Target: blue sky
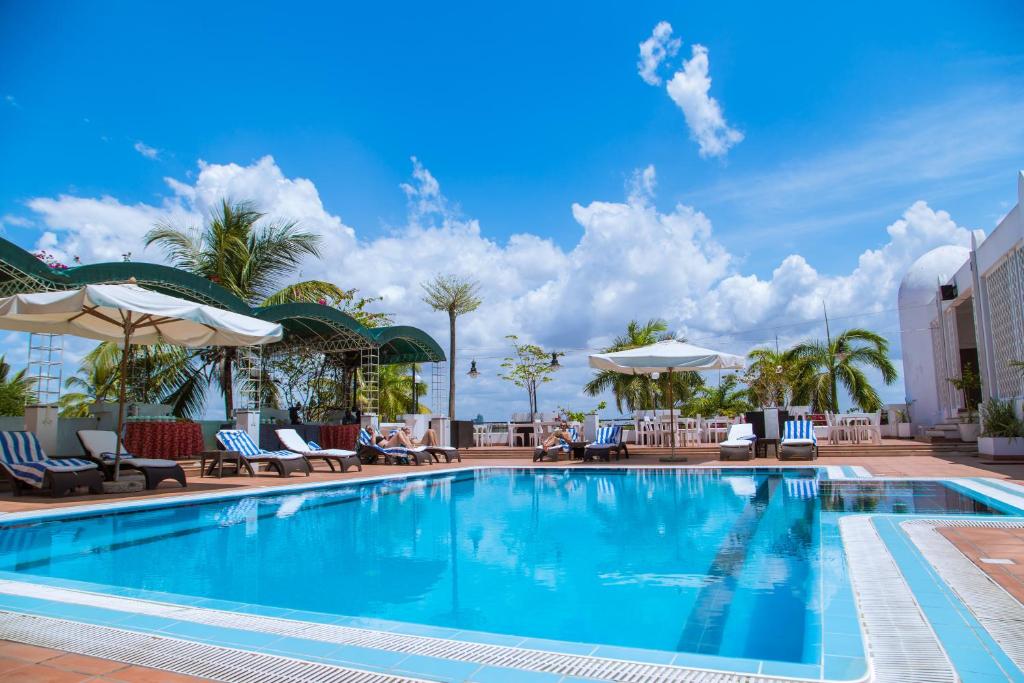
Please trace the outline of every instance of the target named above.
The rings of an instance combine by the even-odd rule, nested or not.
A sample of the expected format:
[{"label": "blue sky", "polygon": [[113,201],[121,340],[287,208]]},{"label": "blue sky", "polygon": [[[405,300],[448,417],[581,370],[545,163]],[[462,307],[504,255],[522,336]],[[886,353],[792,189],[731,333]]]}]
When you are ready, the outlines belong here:
[{"label": "blue sky", "polygon": [[[1011,204],[1015,172],[1024,165],[1024,12],[1019,2],[861,3],[815,7],[800,3],[687,3],[487,4],[312,6],[275,3],[3,3],[0,13],[0,216],[5,236],[30,249],[49,231],[52,246],[72,245],[90,259],[90,222],[103,221],[109,205],[202,214],[203,202],[170,189],[166,178],[196,189],[207,162],[209,187],[258,193],[264,186],[252,179],[218,187],[215,170],[235,164],[246,172],[268,155],[284,181],[307,178],[321,207],[298,207],[291,199],[268,207],[323,220],[329,241],[336,222],[354,231],[364,260],[402,243],[422,251],[409,230],[454,232],[555,264],[515,263],[517,284],[490,297],[498,313],[468,328],[467,351],[482,358],[499,355],[503,334],[519,332],[560,348],[589,348],[619,332],[628,316],[589,315],[579,330],[544,323],[544,293],[557,281],[564,295],[549,304],[572,312],[665,297],[660,306],[637,305],[637,314],[662,314],[689,337],[739,348],[765,340],[791,321],[794,336],[815,331],[811,314],[758,316],[738,308],[743,287],[763,285],[792,254],[812,265],[819,285],[836,297],[836,316],[876,315],[863,321],[892,327],[881,311],[894,307],[891,283],[872,301],[842,292],[865,250],[882,249],[893,240],[887,229],[919,201],[962,228],[990,230]],[[643,274],[605,283],[607,296],[586,301],[558,272],[559,261],[578,259],[601,228],[600,216],[573,211],[605,202],[627,204],[635,171],[651,167],[656,181],[641,193],[651,213],[680,217],[680,205],[709,223],[688,225],[703,259],[676,289],[647,290]],[[709,91],[727,127],[743,137],[722,154],[702,156],[683,109],[664,87],[693,55],[694,44],[707,48]],[[444,327],[413,305],[415,286],[367,278],[356,265],[336,276],[342,284],[385,295],[388,309],[435,332]],[[638,47],[662,21],[680,46],[659,65],[656,86],[638,76]],[[910,245],[897,245],[884,257],[903,268],[925,248],[964,237],[947,226]],[[487,399],[467,399],[467,409],[494,409],[506,397],[499,383]],[[680,235],[657,231],[647,249],[664,251]],[[694,312],[709,292],[716,297],[715,320]],[[578,401],[573,376],[567,372],[559,401]],[[457,269],[487,280],[492,272],[462,262]],[[413,201],[425,196],[445,199],[418,213]],[[779,310],[789,314],[808,304],[791,299]],[[426,174],[412,179],[414,155]],[[439,254],[430,264],[440,271],[448,265]],[[683,248],[676,264],[691,268]],[[426,177],[444,187],[436,195]]]}]

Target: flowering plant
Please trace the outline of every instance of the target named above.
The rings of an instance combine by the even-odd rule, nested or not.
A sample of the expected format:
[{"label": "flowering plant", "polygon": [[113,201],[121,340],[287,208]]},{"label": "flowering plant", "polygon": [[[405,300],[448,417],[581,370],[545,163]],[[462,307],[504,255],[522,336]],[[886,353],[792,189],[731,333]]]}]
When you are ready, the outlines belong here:
[{"label": "flowering plant", "polygon": [[51,268],[61,270],[65,270],[69,268],[69,266],[59,261],[56,256],[44,250],[39,251],[34,253],[34,256]]}]

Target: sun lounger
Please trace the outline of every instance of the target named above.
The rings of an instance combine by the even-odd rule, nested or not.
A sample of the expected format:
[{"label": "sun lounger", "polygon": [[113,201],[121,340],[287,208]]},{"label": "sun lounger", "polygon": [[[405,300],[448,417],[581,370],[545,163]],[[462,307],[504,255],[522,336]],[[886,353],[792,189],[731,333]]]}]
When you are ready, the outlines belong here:
[{"label": "sun lounger", "polygon": [[584,460],[592,460],[596,459],[610,461],[613,454],[617,460],[621,457],[629,458],[627,446],[622,439],[622,425],[613,425],[598,428],[595,442],[587,445],[584,451]]},{"label": "sun lounger", "polygon": [[720,442],[720,460],[749,460],[753,459],[756,440],[752,423],[738,423],[730,426],[726,441]]},{"label": "sun lounger", "polygon": [[[435,462],[440,462],[440,457],[443,457],[448,464],[454,460],[461,462],[461,456],[457,448],[437,445],[422,445],[407,450],[419,453],[426,453],[432,456]],[[398,430],[394,430],[389,433],[389,436],[393,436]]]},{"label": "sun lounger", "polygon": [[[537,447],[534,452],[533,459],[534,462],[543,461],[546,457],[554,461],[558,461],[561,453],[569,454],[572,449],[572,445],[563,439],[559,438],[558,443],[547,449],[541,447]],[[571,427],[567,430],[573,442],[578,441],[578,434],[576,428]]]},{"label": "sun lounger", "polygon": [[314,442],[307,442],[293,429],[277,429],[276,433],[282,445],[290,451],[301,454],[308,459],[321,458],[327,463],[331,471],[335,471],[334,463],[337,462],[344,473],[353,466],[362,471],[362,466],[356,452],[339,449],[322,449]]},{"label": "sun lounger", "polygon": [[[302,472],[308,476],[313,468],[303,455],[286,450],[274,451],[266,451],[259,448],[246,431],[238,430],[219,430],[216,435],[217,440],[225,450],[237,452],[250,475],[254,474],[253,464],[259,464],[264,463],[278,472],[279,476],[286,477],[293,472]],[[212,463],[209,471],[211,475],[217,463]]]},{"label": "sun lounger", "polygon": [[[138,458],[124,450],[123,445],[120,457],[120,468],[125,469],[132,469],[141,473],[145,480],[145,489],[150,490],[154,489],[164,480],[170,479],[179,482],[183,487],[187,487],[185,474],[181,466],[173,460]],[[115,431],[95,430],[77,430],[76,435],[86,454],[86,458],[99,466],[108,480],[113,479],[115,467],[115,451],[117,447],[117,439]]]},{"label": "sun lounger", "polygon": [[13,495],[19,495],[25,491],[49,489],[52,496],[57,497],[86,485],[91,493],[102,493],[103,474],[95,463],[83,459],[71,458],[51,458],[47,456],[34,433],[23,431],[0,431],[0,466],[11,476]]},{"label": "sun lounger", "polygon": [[783,436],[780,443],[779,460],[815,460],[818,455],[818,448],[813,423],[808,420],[785,421]]},{"label": "sun lounger", "polygon": [[358,454],[360,461],[364,464],[373,464],[381,461],[385,464],[414,464],[432,463],[432,454],[425,451],[416,451],[401,447],[383,447],[374,443],[369,433],[365,428],[361,428],[358,437]]}]

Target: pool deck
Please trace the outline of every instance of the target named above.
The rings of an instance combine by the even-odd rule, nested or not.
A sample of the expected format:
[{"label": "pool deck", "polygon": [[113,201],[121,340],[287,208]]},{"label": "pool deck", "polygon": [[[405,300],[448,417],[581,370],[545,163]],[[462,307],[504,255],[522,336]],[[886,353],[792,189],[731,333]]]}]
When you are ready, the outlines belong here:
[{"label": "pool deck", "polygon": [[[63,507],[122,501],[144,501],[192,495],[275,488],[280,486],[359,479],[364,477],[469,468],[484,466],[513,467],[521,466],[580,469],[603,466],[570,461],[533,463],[529,457],[475,457],[471,448],[462,462],[421,467],[375,465],[344,474],[329,471],[320,463],[311,476],[282,478],[264,473],[254,477],[200,478],[196,469],[187,467],[190,486],[185,490],[168,481],[155,491],[124,495],[78,496],[59,499],[31,496],[14,497],[9,493],[0,493],[0,519],[7,513],[27,513],[58,510]],[[688,453],[687,467],[806,467],[809,463],[820,467],[843,468],[847,473],[858,467],[866,475],[885,477],[938,478],[978,481],[979,477],[998,481],[993,485],[1009,495],[1024,495],[1015,485],[1024,484],[1024,464],[989,465],[970,454],[829,456],[812,463],[793,462],[781,463],[773,458],[744,462],[721,462],[708,453]],[[101,659],[0,640],[0,681],[165,681],[172,683],[202,679]],[[1018,608],[1024,600],[1024,528],[945,527],[936,525],[935,532],[959,550],[977,569],[979,576],[987,575],[1015,599]],[[635,449],[629,459],[612,464],[627,467],[649,466],[667,467],[674,466],[659,461],[660,452]],[[1009,674],[1004,678],[987,679],[979,669],[976,675],[964,675],[962,680],[1024,680]],[[974,627],[979,639],[988,637],[980,627]],[[913,590],[922,591],[921,578]],[[895,531],[888,530],[890,546]]]}]

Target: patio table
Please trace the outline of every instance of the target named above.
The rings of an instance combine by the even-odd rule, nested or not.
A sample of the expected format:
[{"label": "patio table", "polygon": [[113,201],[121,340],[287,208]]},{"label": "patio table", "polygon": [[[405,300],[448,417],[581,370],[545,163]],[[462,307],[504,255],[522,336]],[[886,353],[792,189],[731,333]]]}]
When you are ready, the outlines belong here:
[{"label": "patio table", "polygon": [[125,448],[134,455],[145,458],[180,460],[194,458],[205,449],[201,427],[198,423],[178,421],[180,422],[127,422],[124,442]]}]

